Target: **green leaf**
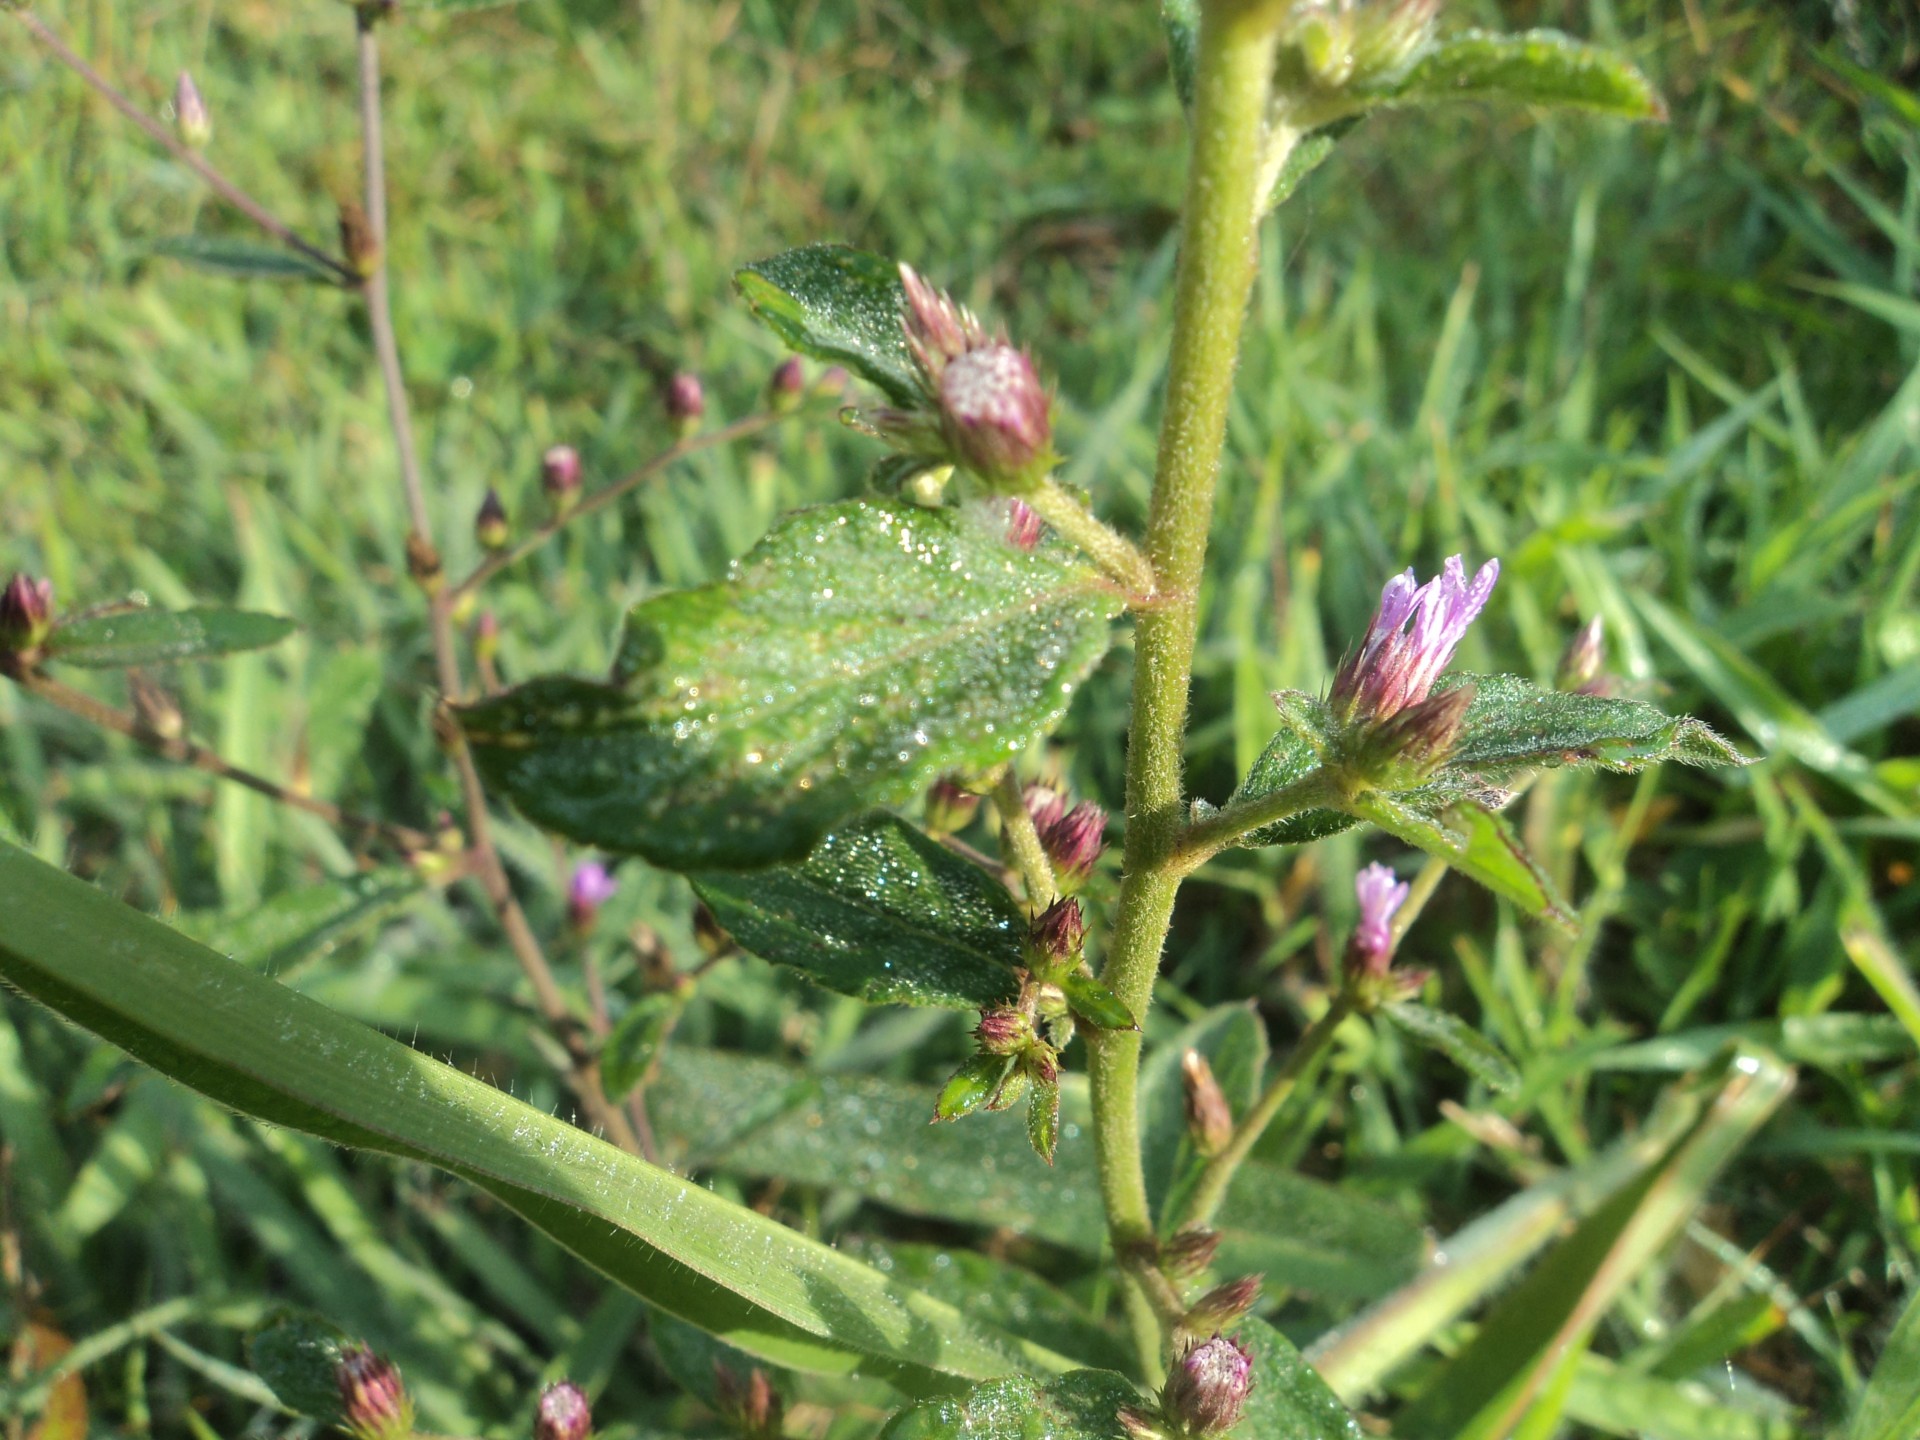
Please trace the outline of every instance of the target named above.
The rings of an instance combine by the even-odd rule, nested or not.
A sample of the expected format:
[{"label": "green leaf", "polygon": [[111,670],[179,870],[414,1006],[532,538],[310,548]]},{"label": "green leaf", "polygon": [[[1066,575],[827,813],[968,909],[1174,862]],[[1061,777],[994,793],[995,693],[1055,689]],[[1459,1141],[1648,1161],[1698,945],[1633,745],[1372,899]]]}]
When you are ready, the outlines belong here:
[{"label": "green leaf", "polygon": [[289,249],[242,239],[213,236],[182,236],[159,241],[149,248],[154,255],[178,260],[211,273],[243,279],[297,280],[336,284],[341,277],[311,258]]},{"label": "green leaf", "polygon": [[735,285],[756,316],[790,346],[814,358],[844,365],[880,389],[897,404],[912,404],[920,390],[900,319],[904,293],[894,261],[840,244],[815,244],[755,262],[735,274]]},{"label": "green leaf", "polygon": [[982,1053],[969,1058],[943,1086],[933,1108],[933,1118],[939,1121],[959,1119],[986,1105],[990,1108],[1005,1108],[993,1103],[1011,1080],[1017,1060],[1013,1056]]},{"label": "green leaf", "polygon": [[1027,1126],[1029,1142],[1036,1155],[1050,1166],[1054,1164],[1059,1136],[1061,1100],[1058,1080],[1036,1075],[1031,1080],[1027,1111]]},{"label": "green leaf", "polygon": [[600,1053],[602,1090],[608,1099],[620,1104],[642,1082],[685,1007],[686,995],[675,991],[659,991],[644,996],[625,1013],[606,1038]]},{"label": "green leaf", "polygon": [[1544,107],[1583,110],[1634,120],[1665,120],[1667,106],[1641,71],[1611,52],[1554,31],[1538,30],[1513,34],[1467,31],[1442,42],[1426,53],[1383,102],[1395,105],[1423,105],[1463,99],[1487,99]]},{"label": "green leaf", "polygon": [[1029,554],[1007,542],[1002,510],[986,502],[941,511],[857,501],[792,513],[737,564],[728,581],[644,601],[629,616],[612,684],[548,677],[463,709],[459,715],[481,769],[530,819],[588,845],[635,852],[668,869],[741,869],[803,858],[821,836],[855,812],[912,798],[942,772],[985,770],[1019,752],[1059,720],[1079,683],[1106,650],[1121,600],[1116,588],[1067,546],[1049,541]]},{"label": "green leaf", "polygon": [[1168,43],[1170,69],[1181,104],[1190,114],[1194,101],[1196,68],[1200,23],[1199,0],[1162,0],[1162,20]]},{"label": "green leaf", "polygon": [[1476,691],[1465,715],[1460,743],[1445,771],[1503,778],[1541,768],[1591,765],[1631,774],[1664,760],[1709,767],[1751,763],[1701,720],[1671,716],[1645,702],[1547,690],[1517,676],[1456,674],[1435,688],[1444,691],[1471,683]]},{"label": "green leaf", "polygon": [[11,845],[0,845],[0,980],[227,1107],[340,1144],[433,1164],[476,1185],[617,1282],[651,1302],[772,1363],[836,1373],[859,1369],[918,1393],[937,1393],[1016,1369],[1065,1369],[1060,1357],[996,1333],[804,1236],[635,1157],[221,957]]},{"label": "green leaf", "polygon": [[1286,1337],[1256,1317],[1243,1321],[1233,1336],[1252,1353],[1254,1382],[1240,1423],[1234,1433],[1252,1440],[1361,1440],[1362,1432],[1352,1414]]},{"label": "green leaf", "polygon": [[1257,1097],[1270,1051],[1265,1026],[1249,1004],[1227,1004],[1209,1011],[1165,1042],[1155,1044],[1142,1065],[1139,1083],[1143,1162],[1153,1213],[1165,1223],[1183,1210],[1186,1197],[1204,1166],[1204,1159],[1193,1146],[1186,1116],[1185,1083],[1180,1064],[1186,1051],[1195,1050],[1207,1060],[1236,1117],[1245,1116]]},{"label": "green leaf", "polygon": [[[1262,751],[1229,803],[1256,800],[1302,780],[1320,764],[1320,753],[1309,738],[1309,731],[1324,731],[1331,722],[1321,701],[1295,692],[1284,692],[1273,697],[1286,723]],[[1331,808],[1308,810],[1250,833],[1239,842],[1242,846],[1291,845],[1306,843],[1341,832],[1360,822],[1355,817]]]},{"label": "green leaf", "polygon": [[1511,1060],[1500,1047],[1455,1015],[1408,1002],[1386,1004],[1377,1012],[1418,1044],[1441,1053],[1474,1078],[1496,1091],[1516,1089],[1522,1079]]},{"label": "green leaf", "polygon": [[1393,797],[1375,792],[1353,800],[1355,812],[1406,842],[1438,858],[1520,907],[1524,912],[1572,934],[1577,926],[1548,878],[1527,853],[1505,818],[1474,801],[1463,801],[1445,812],[1444,820],[1432,818]]},{"label": "green leaf", "polygon": [[1124,1376],[1107,1371],[1081,1370],[1042,1382],[1020,1376],[979,1386],[964,1395],[928,1402],[897,1414],[880,1433],[878,1440],[1130,1440],[1129,1432],[1117,1417],[1123,1408],[1145,1408],[1143,1397]]},{"label": "green leaf", "polygon": [[289,1410],[331,1423],[342,1415],[337,1374],[341,1353],[353,1343],[351,1337],[323,1317],[303,1311],[285,1310],[275,1315],[246,1338],[247,1363]]},{"label": "green leaf", "polygon": [[1072,1014],[1080,1023],[1102,1030],[1139,1030],[1139,1025],[1133,1014],[1111,989],[1099,981],[1084,975],[1072,974],[1062,978],[1059,983]]},{"label": "green leaf", "polygon": [[263,903],[235,912],[184,912],[173,919],[175,928],[228,957],[267,974],[278,975],[315,953],[329,950],[392,914],[426,889],[418,874],[404,867],[392,866],[283,891]]},{"label": "green leaf", "polygon": [[258,649],[277,643],[297,630],[293,621],[281,617],[220,608],[201,608],[175,612],[135,608],[84,617],[56,626],[44,643],[47,657],[64,663],[91,668],[119,668],[181,662]]},{"label": "green leaf", "polygon": [[1215,1226],[1222,1236],[1218,1265],[1225,1274],[1263,1273],[1271,1286],[1285,1286],[1328,1299],[1371,1299],[1413,1278],[1427,1249],[1421,1225],[1400,1212],[1360,1194],[1260,1162],[1246,1162],[1236,1173]]},{"label": "green leaf", "polygon": [[803,864],[745,872],[697,874],[693,886],[737,943],[765,960],[793,967],[828,989],[872,1002],[982,1009],[1014,1001],[1028,922],[1000,881],[895,816],[876,812],[825,837]]},{"label": "green leaf", "polygon": [[1905,1440],[1920,1432],[1920,1292],[1915,1292],[1886,1342],[1846,1433],[1846,1440]]},{"label": "green leaf", "polygon": [[1264,200],[1264,208],[1270,210],[1285,202],[1305,180],[1329,158],[1335,146],[1358,122],[1360,117],[1352,117],[1332,123],[1302,138],[1287,155]]}]

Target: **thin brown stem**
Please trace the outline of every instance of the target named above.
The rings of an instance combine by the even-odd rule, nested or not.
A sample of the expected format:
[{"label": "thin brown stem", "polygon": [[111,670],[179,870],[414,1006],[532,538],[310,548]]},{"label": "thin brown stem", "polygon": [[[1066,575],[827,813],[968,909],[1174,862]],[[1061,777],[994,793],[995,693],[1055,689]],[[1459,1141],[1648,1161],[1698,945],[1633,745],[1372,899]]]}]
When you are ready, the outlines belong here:
[{"label": "thin brown stem", "polygon": [[132,713],[115,708],[29,667],[9,667],[8,674],[27,692],[98,727],[125,736],[167,760],[192,767],[223,780],[243,786],[291,808],[315,815],[343,833],[377,838],[404,852],[422,852],[434,847],[434,837],[409,827],[373,819],[304,793],[233,764],[216,753],[188,739],[160,734]]},{"label": "thin brown stem", "polygon": [[450,599],[457,602],[490,580],[493,576],[541,548],[571,522],[606,507],[621,496],[658,477],[678,461],[694,453],[753,435],[788,417],[767,411],[754,413],[721,428],[681,439],[620,479],[582,497],[564,513],[554,516],[513,546],[485,559],[466,577],[450,588]]},{"label": "thin brown stem", "polygon": [[14,16],[52,54],[182,164],[191,169],[225,201],[274,238],[319,265],[346,284],[357,283],[357,275],[337,257],[301,238],[298,234],[147,113],[78,55],[39,17],[27,11],[15,11]]}]

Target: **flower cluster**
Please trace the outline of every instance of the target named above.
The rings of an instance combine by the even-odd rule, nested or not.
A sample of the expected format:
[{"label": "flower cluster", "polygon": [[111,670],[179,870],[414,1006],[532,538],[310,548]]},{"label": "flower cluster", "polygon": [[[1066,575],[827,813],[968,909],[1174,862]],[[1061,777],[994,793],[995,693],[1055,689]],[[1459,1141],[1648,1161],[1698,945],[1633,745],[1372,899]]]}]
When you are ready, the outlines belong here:
[{"label": "flower cluster", "polygon": [[414,1407],[396,1368],[389,1361],[364,1346],[353,1346],[342,1351],[334,1375],[342,1413],[341,1425],[359,1440],[402,1440],[413,1431]]}]

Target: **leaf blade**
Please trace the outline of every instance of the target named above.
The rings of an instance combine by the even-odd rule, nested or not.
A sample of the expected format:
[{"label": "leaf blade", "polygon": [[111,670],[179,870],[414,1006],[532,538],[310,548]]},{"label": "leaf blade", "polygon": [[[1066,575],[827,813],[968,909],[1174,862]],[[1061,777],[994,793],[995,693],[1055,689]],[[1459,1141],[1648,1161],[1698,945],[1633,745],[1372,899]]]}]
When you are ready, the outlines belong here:
[{"label": "leaf blade", "polygon": [[919,390],[900,319],[904,293],[895,265],[883,257],[839,244],[816,244],[748,264],[735,275],[736,287],[755,315],[791,347],[820,360],[846,365],[899,404],[912,404]]},{"label": "leaf blade", "polygon": [[85,668],[123,668],[206,659],[268,647],[292,634],[299,627],[285,617],[214,607],[203,607],[177,611],[134,609],[81,617],[56,626],[45,640],[45,651],[50,659]]},{"label": "leaf blade", "polygon": [[1399,106],[1422,105],[1465,99],[1504,101],[1551,108],[1573,109],[1642,121],[1664,121],[1667,107],[1646,77],[1635,67],[1604,49],[1554,31],[1537,30],[1508,34],[1472,30],[1450,38],[1429,50],[1381,103]]},{"label": "leaf blade", "polygon": [[1496,1091],[1517,1089],[1522,1079],[1511,1058],[1495,1043],[1454,1015],[1405,1001],[1382,1006],[1378,1013],[1416,1042],[1443,1055],[1475,1079]]}]

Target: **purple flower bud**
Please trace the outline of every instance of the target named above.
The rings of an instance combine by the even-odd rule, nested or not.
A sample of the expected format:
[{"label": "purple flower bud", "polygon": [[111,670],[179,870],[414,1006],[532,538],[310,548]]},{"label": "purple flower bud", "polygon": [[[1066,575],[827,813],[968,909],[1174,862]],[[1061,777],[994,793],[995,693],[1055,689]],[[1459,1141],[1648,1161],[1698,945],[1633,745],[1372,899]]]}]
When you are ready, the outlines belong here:
[{"label": "purple flower bud", "polygon": [[174,118],[176,133],[183,144],[196,149],[203,147],[211,137],[210,114],[203,98],[190,74],[183,70],[179,74],[174,95]]},{"label": "purple flower bud", "polygon": [[1058,824],[1065,810],[1064,799],[1056,792],[1045,786],[1036,783],[1028,785],[1023,792],[1023,800],[1036,829],[1043,837],[1049,828]]},{"label": "purple flower bud", "polygon": [[1026,490],[1039,482],[1054,462],[1051,447],[1051,400],[1026,353],[1005,344],[991,344],[955,358],[939,374],[938,393],[943,431],[958,460],[989,486]]},{"label": "purple flower bud", "polygon": [[1054,900],[1033,922],[1031,929],[1031,946],[1036,963],[1044,970],[1056,972],[1077,962],[1084,946],[1085,928],[1079,901],[1069,898]]},{"label": "purple flower bud", "polygon": [[1188,1278],[1204,1271],[1211,1265],[1222,1241],[1221,1232],[1202,1226],[1188,1226],[1160,1245],[1159,1258],[1162,1269],[1173,1278]]},{"label": "purple flower bud", "polygon": [[937,835],[949,835],[963,829],[972,819],[980,804],[980,796],[968,790],[951,777],[943,777],[930,788],[927,798],[926,815],[926,829]]},{"label": "purple flower bud", "polygon": [[1182,1326],[1192,1332],[1217,1331],[1237,1323],[1254,1305],[1259,1298],[1264,1278],[1261,1274],[1253,1274],[1216,1286],[1196,1301],[1181,1321]]},{"label": "purple flower bud", "polygon": [[590,1403],[584,1391],[570,1381],[564,1380],[547,1388],[542,1394],[537,1405],[534,1433],[535,1440],[586,1440],[592,1425]]},{"label": "purple flower bud", "polygon": [[1420,587],[1411,568],[1387,582],[1362,646],[1343,661],[1331,687],[1334,707],[1347,721],[1382,721],[1425,699],[1453,656],[1469,625],[1484,607],[1498,577],[1499,561],[1490,559],[1469,582],[1460,555],[1448,558],[1441,574]]},{"label": "purple flower bud", "polygon": [[1196,1149],[1201,1155],[1210,1157],[1222,1153],[1231,1141],[1235,1128],[1231,1108],[1206,1058],[1198,1050],[1189,1049],[1182,1055],[1182,1071],[1187,1127]]},{"label": "purple flower bud", "polygon": [[1043,533],[1043,523],[1037,513],[1023,501],[1017,498],[1008,500],[1008,521],[1007,538],[1009,543],[1021,551],[1031,552],[1037,548]]},{"label": "purple flower bud", "polygon": [[618,886],[604,865],[596,861],[585,861],[575,866],[568,888],[568,911],[570,923],[578,930],[584,931],[591,928],[601,906],[617,892]]},{"label": "purple flower bud", "polygon": [[473,646],[476,659],[490,663],[497,655],[499,643],[500,626],[497,614],[490,609],[481,612],[474,623]]},{"label": "purple flower bud", "polygon": [[1604,621],[1602,615],[1596,614],[1569,642],[1560,660],[1556,678],[1556,687],[1562,690],[1592,693],[1605,659]]},{"label": "purple flower bud", "polygon": [[690,372],[679,372],[672,377],[666,390],[665,405],[667,416],[676,436],[682,438],[691,435],[697,428],[705,412],[704,389],[698,377]]},{"label": "purple flower bud", "polygon": [[572,445],[558,444],[547,449],[542,458],[542,482],[543,490],[557,509],[563,511],[571,506],[580,487],[582,471],[581,458]]},{"label": "purple flower bud", "polygon": [[393,1364],[363,1346],[351,1346],[342,1351],[335,1374],[344,1427],[362,1440],[403,1440],[413,1429],[413,1405]]},{"label": "purple flower bud", "polygon": [[972,314],[925,280],[904,262],[898,267],[905,296],[901,323],[917,368],[929,388],[936,389],[946,365],[969,351],[988,343],[986,333]]},{"label": "purple flower bud", "polygon": [[778,1440],[784,1422],[784,1404],[764,1370],[754,1366],[744,1383],[725,1363],[716,1360],[714,1366],[716,1398],[720,1411],[740,1432],[744,1440]]},{"label": "purple flower bud", "polygon": [[1383,977],[1390,967],[1394,948],[1393,918],[1410,894],[1410,885],[1398,881],[1393,871],[1382,864],[1372,863],[1360,872],[1355,881],[1355,890],[1359,908],[1359,917],[1348,947],[1347,964],[1349,973],[1356,976]]},{"label": "purple flower bud", "polygon": [[1026,1048],[1036,1038],[1031,1017],[1022,1010],[1008,1007],[982,1011],[975,1034],[983,1050],[992,1054],[1004,1055],[1016,1053]]},{"label": "purple flower bud", "polygon": [[53,593],[51,581],[43,578],[36,580],[17,572],[0,594],[0,650],[18,652],[32,650],[44,640],[51,629],[53,610]]},{"label": "purple flower bud", "polygon": [[816,393],[824,397],[837,397],[845,393],[851,383],[851,377],[845,366],[833,365],[822,372],[816,381],[815,388]]},{"label": "purple flower bud", "polygon": [[1431,775],[1455,751],[1477,689],[1473,684],[1461,684],[1412,705],[1369,729],[1360,753],[1374,766],[1396,771],[1408,782],[1417,782]]},{"label": "purple flower bud", "polygon": [[1060,815],[1040,831],[1041,842],[1056,870],[1057,879],[1064,885],[1074,885],[1086,880],[1103,849],[1106,811],[1089,800]]},{"label": "purple flower bud", "polygon": [[509,535],[508,516],[503,502],[497,491],[490,486],[475,516],[475,536],[481,546],[489,550],[499,550],[508,543]]},{"label": "purple flower bud", "polygon": [[775,369],[769,381],[768,402],[771,409],[778,413],[790,412],[799,405],[806,392],[805,372],[798,356],[788,358]]},{"label": "purple flower bud", "polygon": [[1162,1392],[1162,1407],[1168,1419],[1190,1436],[1210,1436],[1229,1430],[1239,1420],[1252,1385],[1252,1354],[1237,1341],[1216,1334],[1210,1339],[1189,1346],[1172,1367]]}]

